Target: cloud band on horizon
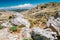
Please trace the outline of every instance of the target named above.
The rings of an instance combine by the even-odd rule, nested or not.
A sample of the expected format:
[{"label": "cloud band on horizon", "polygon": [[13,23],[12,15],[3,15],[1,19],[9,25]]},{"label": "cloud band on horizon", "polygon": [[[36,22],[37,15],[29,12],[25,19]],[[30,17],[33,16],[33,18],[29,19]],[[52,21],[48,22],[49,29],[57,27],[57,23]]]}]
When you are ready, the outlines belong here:
[{"label": "cloud band on horizon", "polygon": [[3,7],[0,8],[1,9],[11,9],[9,8],[14,9],[19,9],[17,8],[24,9],[28,9],[34,7],[34,5],[27,3],[29,4],[24,4],[15,6]]}]

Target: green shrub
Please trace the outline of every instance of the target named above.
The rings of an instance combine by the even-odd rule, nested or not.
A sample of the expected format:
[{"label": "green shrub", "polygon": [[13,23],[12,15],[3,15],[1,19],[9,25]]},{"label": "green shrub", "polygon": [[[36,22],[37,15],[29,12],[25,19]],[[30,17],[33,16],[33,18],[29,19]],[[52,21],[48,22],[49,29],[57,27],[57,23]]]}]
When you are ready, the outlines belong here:
[{"label": "green shrub", "polygon": [[2,29],[3,28],[0,24],[0,29]]},{"label": "green shrub", "polygon": [[17,27],[15,26],[11,27],[10,29],[12,32],[17,31]]},{"label": "green shrub", "polygon": [[34,24],[34,21],[33,20],[29,20],[30,24],[30,28],[32,28]]},{"label": "green shrub", "polygon": [[11,19],[13,17],[11,16],[8,18]]},{"label": "green shrub", "polygon": [[22,28],[23,27],[27,27],[23,24],[22,24],[18,27]]}]

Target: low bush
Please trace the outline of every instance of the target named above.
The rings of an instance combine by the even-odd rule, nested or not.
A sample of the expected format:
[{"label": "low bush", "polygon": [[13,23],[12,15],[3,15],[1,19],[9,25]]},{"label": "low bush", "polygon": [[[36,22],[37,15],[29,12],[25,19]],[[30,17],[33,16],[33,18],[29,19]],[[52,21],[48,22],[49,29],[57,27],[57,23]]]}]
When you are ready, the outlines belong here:
[{"label": "low bush", "polygon": [[17,27],[15,26],[11,27],[10,29],[12,32],[17,31]]},{"label": "low bush", "polygon": [[3,28],[0,24],[0,29],[2,29]]},{"label": "low bush", "polygon": [[22,40],[32,40],[32,38],[25,38]]},{"label": "low bush", "polygon": [[21,24],[19,27],[19,28],[26,27],[24,24]]}]

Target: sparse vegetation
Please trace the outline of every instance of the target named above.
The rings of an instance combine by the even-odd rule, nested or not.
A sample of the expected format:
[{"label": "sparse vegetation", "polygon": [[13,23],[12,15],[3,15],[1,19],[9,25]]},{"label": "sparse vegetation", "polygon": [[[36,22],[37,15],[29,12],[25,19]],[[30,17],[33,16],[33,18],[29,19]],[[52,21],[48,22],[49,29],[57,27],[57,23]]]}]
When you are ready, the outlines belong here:
[{"label": "sparse vegetation", "polygon": [[3,28],[0,24],[0,29],[2,29]]},{"label": "sparse vegetation", "polygon": [[15,32],[13,31],[17,31],[17,27],[15,26],[14,26],[10,28],[10,31]]},{"label": "sparse vegetation", "polygon": [[30,28],[31,28],[39,21],[35,20],[29,20],[30,24]]},{"label": "sparse vegetation", "polygon": [[41,6],[41,9],[46,8],[46,6]]},{"label": "sparse vegetation", "polygon": [[24,24],[21,24],[19,27],[19,28],[26,27]]},{"label": "sparse vegetation", "polygon": [[[60,11],[60,3],[47,3],[47,4],[39,5],[37,7],[30,9],[30,10],[26,9],[25,10],[19,10],[18,8],[17,10],[12,10],[12,11],[15,11],[20,13],[20,11],[21,11],[21,14],[23,14],[25,16],[21,17],[22,20],[24,20],[25,18],[24,17],[26,17],[26,19],[28,19],[30,21],[26,23],[29,23],[30,22],[30,29],[28,31],[30,31],[31,28],[33,29],[32,27],[35,27],[35,26],[40,28],[43,28],[44,29],[44,28],[47,28],[46,22],[48,21],[49,19],[48,19],[49,17],[54,17],[54,18],[57,18],[58,17],[58,11]],[[8,32],[13,32],[13,33],[17,33],[18,35],[17,35],[18,37],[22,36],[22,38],[24,38],[23,40],[50,40],[43,36],[39,34],[36,34],[36,33],[35,34],[33,33],[33,34],[31,34],[31,38],[24,38],[25,36],[28,36],[24,34],[27,34],[25,29],[21,30],[21,28],[26,27],[26,25],[29,25],[27,24],[25,25],[22,22],[19,22],[19,20],[22,21],[19,19],[20,18],[20,15],[17,14],[16,16],[18,15],[19,16],[14,19],[14,16],[13,16],[14,15],[13,12],[12,13],[11,15],[10,12],[7,12],[8,11],[2,10],[0,11],[1,12],[0,15],[1,15],[0,21],[1,21],[1,24],[4,23],[5,25],[2,26],[0,25],[0,29],[5,28],[3,26],[5,26],[7,24],[7,26],[14,25],[12,27],[8,28],[9,30]],[[6,24],[5,24],[5,21],[8,21],[8,22],[6,22]],[[20,38],[17,39],[19,40]],[[22,11],[24,11],[23,13]],[[8,16],[7,14],[9,14]],[[12,19],[11,21],[10,19]],[[57,21],[59,21],[59,19]],[[21,23],[21,25],[19,25]],[[20,36],[19,34],[21,34]],[[25,23],[24,21],[23,22]],[[5,14],[5,13],[7,13]],[[19,24],[17,25],[17,24]],[[26,10],[27,10],[27,11]],[[26,11],[26,12],[25,12]],[[15,12],[14,12],[15,13]],[[4,13],[4,14],[3,14]],[[3,14],[3,15],[2,15]],[[23,19],[22,19],[23,18]],[[16,22],[15,22],[16,21]],[[15,23],[14,23],[15,22]],[[8,23],[8,24],[7,24]],[[38,29],[39,30],[39,29]],[[24,31],[23,30],[24,30]],[[33,31],[33,30],[32,30]],[[52,30],[53,31],[53,30]],[[7,33],[7,32],[6,32]],[[29,32],[28,32],[29,33]],[[19,33],[19,34],[18,34]],[[22,33],[22,34],[21,33]],[[53,35],[54,36],[54,35]],[[32,38],[32,39],[31,39]]]},{"label": "sparse vegetation", "polygon": [[10,28],[10,32],[19,32],[20,30],[20,28],[25,27],[27,27],[23,24],[19,25],[21,26],[13,26]]},{"label": "sparse vegetation", "polygon": [[10,16],[9,19],[10,19],[14,17]]},{"label": "sparse vegetation", "polygon": [[29,20],[30,24],[30,28],[33,27],[34,24],[32,20]]}]

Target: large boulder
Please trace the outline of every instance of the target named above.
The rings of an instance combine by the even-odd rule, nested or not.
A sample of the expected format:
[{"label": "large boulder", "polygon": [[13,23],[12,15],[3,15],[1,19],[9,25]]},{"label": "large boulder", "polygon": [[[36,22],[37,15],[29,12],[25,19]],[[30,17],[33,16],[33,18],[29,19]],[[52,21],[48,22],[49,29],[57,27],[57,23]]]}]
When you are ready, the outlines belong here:
[{"label": "large boulder", "polygon": [[22,38],[31,38],[31,33],[30,35],[31,30],[29,28],[23,27],[25,28],[21,28],[21,31],[22,35],[21,33]]},{"label": "large boulder", "polygon": [[17,13],[13,15],[14,17],[11,21],[11,23],[19,26],[22,24],[26,25],[27,28],[29,28],[30,24],[28,20],[23,18],[23,16],[21,14]]},{"label": "large boulder", "polygon": [[48,19],[47,23],[47,27],[53,27],[58,33],[59,36],[60,34],[60,18],[59,17],[55,19],[51,19],[53,18]]},{"label": "large boulder", "polygon": [[31,32],[31,35],[34,40],[48,40],[46,39],[50,40],[54,40],[57,39],[56,34],[55,32],[44,30],[46,29],[42,29],[38,27],[34,27]]}]

